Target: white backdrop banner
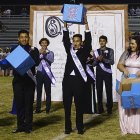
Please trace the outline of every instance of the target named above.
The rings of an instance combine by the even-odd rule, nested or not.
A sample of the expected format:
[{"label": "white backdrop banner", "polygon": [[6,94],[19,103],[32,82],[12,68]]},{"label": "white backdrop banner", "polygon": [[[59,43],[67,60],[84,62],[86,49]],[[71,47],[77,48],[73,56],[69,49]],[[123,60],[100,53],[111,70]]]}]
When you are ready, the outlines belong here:
[{"label": "white backdrop banner", "polygon": [[[33,24],[33,46],[37,46],[40,50],[39,40],[43,37],[49,38],[50,42],[49,49],[54,52],[54,56],[55,58],[54,62],[51,67],[56,79],[56,83],[54,87],[52,84],[52,101],[62,101],[62,82],[64,71],[65,64],[66,60],[66,55],[63,44],[62,40],[63,34],[63,27],[62,14],[58,11],[34,11]],[[99,48],[99,38],[102,34],[103,35],[107,36],[108,40],[108,42],[107,46],[113,49],[114,49],[115,55],[115,63],[113,67],[112,66],[113,72],[113,97],[114,101],[116,101],[115,86],[116,78],[120,76],[120,74],[117,69],[116,67],[118,60],[120,56],[124,50],[125,46],[125,37],[124,10],[112,10],[96,11],[92,11],[88,10],[87,15],[89,26],[92,36],[92,46],[93,50]],[[84,25],[69,24],[70,37],[72,38],[73,35],[77,33],[84,35]],[[83,35],[83,39],[84,41],[84,37]]]}]

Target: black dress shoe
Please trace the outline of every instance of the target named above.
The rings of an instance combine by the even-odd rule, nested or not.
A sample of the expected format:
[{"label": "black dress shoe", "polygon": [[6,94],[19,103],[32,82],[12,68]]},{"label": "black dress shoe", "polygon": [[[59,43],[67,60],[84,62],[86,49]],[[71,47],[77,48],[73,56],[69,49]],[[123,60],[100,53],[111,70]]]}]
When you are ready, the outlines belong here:
[{"label": "black dress shoe", "polygon": [[33,131],[31,130],[26,130],[23,132],[27,133],[31,133]]},{"label": "black dress shoe", "polygon": [[107,111],[108,115],[111,115],[112,113],[112,111]]},{"label": "black dress shoe", "polygon": [[42,112],[39,110],[38,112],[37,109],[34,113],[34,114],[38,114]]},{"label": "black dress shoe", "polygon": [[46,114],[49,114],[51,112],[48,110],[46,110]]},{"label": "black dress shoe", "polygon": [[70,134],[72,131],[72,129],[68,130],[64,130],[66,131],[63,133],[67,134]]},{"label": "black dress shoe", "polygon": [[78,130],[78,134],[79,134],[83,135],[84,133],[84,131],[82,130]]},{"label": "black dress shoe", "polygon": [[104,113],[104,110],[100,110],[99,109],[98,114],[100,114]]},{"label": "black dress shoe", "polygon": [[15,130],[13,130],[12,133],[16,133],[23,132],[23,130],[17,129]]}]

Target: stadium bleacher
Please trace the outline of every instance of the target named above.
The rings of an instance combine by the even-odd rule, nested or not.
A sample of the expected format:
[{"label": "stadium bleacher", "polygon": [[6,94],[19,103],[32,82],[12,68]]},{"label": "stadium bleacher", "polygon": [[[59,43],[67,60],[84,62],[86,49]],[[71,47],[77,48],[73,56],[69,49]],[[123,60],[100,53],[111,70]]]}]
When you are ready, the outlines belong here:
[{"label": "stadium bleacher", "polygon": [[[17,44],[17,34],[19,30],[24,29],[29,30],[29,6],[28,8],[28,15],[26,16],[22,16],[20,13],[19,16],[16,12],[16,14],[12,14],[10,17],[4,16],[0,16],[0,20],[3,24],[5,29],[3,30],[5,31],[0,30],[0,48],[10,47],[14,45],[15,44]],[[129,14],[128,18],[128,22],[129,30],[131,32],[140,32],[140,16],[130,16]],[[17,5],[18,9],[20,8]]]},{"label": "stadium bleacher", "polygon": [[17,44],[17,36],[18,38],[17,34],[19,30],[24,29],[29,30],[29,17],[11,16],[10,18],[4,17],[0,17],[0,20],[4,25],[6,29],[5,31],[0,31],[0,48],[9,47],[14,46],[12,45]]}]

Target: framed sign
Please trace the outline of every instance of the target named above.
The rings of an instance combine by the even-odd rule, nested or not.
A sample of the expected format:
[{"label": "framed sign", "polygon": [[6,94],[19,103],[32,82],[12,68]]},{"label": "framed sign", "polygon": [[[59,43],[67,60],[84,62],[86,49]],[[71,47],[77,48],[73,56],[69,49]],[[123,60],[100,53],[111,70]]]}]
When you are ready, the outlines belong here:
[{"label": "framed sign", "polygon": [[[34,46],[38,47],[40,49],[39,41],[42,37],[46,37],[50,40],[50,44],[48,48],[54,52],[55,56],[54,55],[55,59],[54,62],[51,67],[56,79],[56,85],[52,87],[52,101],[62,101],[62,82],[64,71],[65,64],[66,60],[66,55],[63,44],[62,40],[63,34],[63,23],[61,10],[63,6],[57,5],[53,6],[30,6],[30,30],[31,44]],[[113,90],[115,94],[115,84],[117,78],[120,77],[120,73],[117,69],[117,64],[121,54],[122,54],[125,48],[128,41],[128,15],[127,11],[128,6],[126,5],[84,5],[87,9],[87,15],[89,26],[92,36],[92,46],[93,50],[99,48],[99,36],[103,35],[107,36],[108,40],[108,42],[107,46],[113,49],[114,49],[115,55],[115,63],[112,68],[113,70]],[[71,39],[73,35],[77,33],[84,34],[84,25],[73,24],[69,24],[68,28],[69,28],[70,35]],[[114,101],[116,101],[116,96],[117,95],[113,94]]]}]

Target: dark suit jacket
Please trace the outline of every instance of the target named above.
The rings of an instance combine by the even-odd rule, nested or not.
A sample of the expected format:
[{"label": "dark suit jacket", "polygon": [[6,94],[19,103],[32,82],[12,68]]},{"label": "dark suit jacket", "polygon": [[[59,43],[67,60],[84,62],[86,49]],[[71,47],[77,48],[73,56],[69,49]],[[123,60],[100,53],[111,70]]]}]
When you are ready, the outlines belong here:
[{"label": "dark suit jacket", "polygon": [[[80,73],[77,68],[74,62],[70,53],[71,41],[70,43],[69,32],[67,31],[63,31],[63,41],[65,49],[67,54],[67,58],[65,68],[64,77],[67,76],[69,76],[72,71],[74,70],[76,76],[80,77],[83,81],[83,78],[82,78]],[[80,61],[85,71],[86,71],[86,65],[87,57],[88,57],[90,52],[92,48],[91,43],[91,33],[89,32],[85,32],[85,42],[83,46],[76,52],[76,54]]]},{"label": "dark suit jacket", "polygon": [[[99,55],[101,55],[105,58],[104,59],[102,62],[106,68],[111,69],[111,65],[115,64],[114,63],[114,50],[111,48],[106,47],[106,49],[108,52],[109,53],[105,53],[105,51],[101,51],[100,47],[99,49],[97,49]],[[99,66],[99,62],[95,62],[97,61],[95,59],[94,64],[96,64],[96,73],[100,73],[111,74],[106,72]]]}]

